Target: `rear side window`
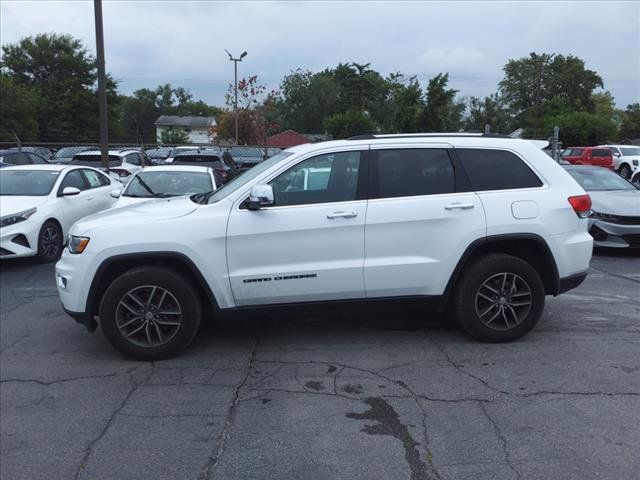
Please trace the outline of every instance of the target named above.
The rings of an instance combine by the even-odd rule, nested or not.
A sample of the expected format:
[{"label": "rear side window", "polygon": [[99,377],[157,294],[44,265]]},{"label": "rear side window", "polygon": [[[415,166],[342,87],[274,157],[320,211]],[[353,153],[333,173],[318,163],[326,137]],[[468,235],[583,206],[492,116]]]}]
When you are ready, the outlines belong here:
[{"label": "rear side window", "polygon": [[83,169],[83,173],[88,184],[89,184],[89,188],[98,188],[102,186],[109,185],[110,183],[106,176],[99,173],[93,170]]},{"label": "rear side window", "polygon": [[512,153],[504,150],[478,149],[456,149],[464,168],[475,191],[485,191],[540,187],[543,183],[536,175],[519,157]]},{"label": "rear side window", "polygon": [[595,157],[607,157],[611,156],[611,151],[607,149],[593,149],[592,152],[592,156]]},{"label": "rear side window", "polygon": [[377,175],[377,191],[375,184],[371,190],[377,193],[376,198],[387,198],[441,194],[455,192],[455,175],[453,166],[446,150],[442,149],[384,149],[376,151]]}]

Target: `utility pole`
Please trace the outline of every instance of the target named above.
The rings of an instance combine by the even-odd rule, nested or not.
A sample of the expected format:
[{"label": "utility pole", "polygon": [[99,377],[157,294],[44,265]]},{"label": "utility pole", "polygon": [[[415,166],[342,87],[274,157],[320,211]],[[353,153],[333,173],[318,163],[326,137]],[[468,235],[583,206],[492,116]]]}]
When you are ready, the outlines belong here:
[{"label": "utility pole", "polygon": [[108,171],[109,170],[108,151],[108,131],[107,114],[106,81],[103,31],[102,10],[102,0],[94,0],[95,27],[96,37],[97,64],[98,74],[99,119],[100,129],[100,145],[102,166]]},{"label": "utility pole", "polygon": [[230,61],[234,62],[234,108],[235,130],[235,144],[238,145],[238,103],[237,80],[237,66],[238,62],[241,62],[243,58],[248,54],[245,50],[238,58],[234,58],[230,52],[225,49],[225,51],[228,55]]}]

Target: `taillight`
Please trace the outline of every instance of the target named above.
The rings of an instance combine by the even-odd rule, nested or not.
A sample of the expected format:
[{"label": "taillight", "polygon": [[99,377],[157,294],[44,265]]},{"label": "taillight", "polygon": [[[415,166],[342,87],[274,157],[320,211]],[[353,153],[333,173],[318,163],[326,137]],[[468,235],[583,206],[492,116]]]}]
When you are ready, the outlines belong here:
[{"label": "taillight", "polygon": [[578,216],[578,217],[583,218],[587,218],[591,213],[591,208],[592,204],[589,194],[584,195],[572,196],[568,198],[569,202]]}]

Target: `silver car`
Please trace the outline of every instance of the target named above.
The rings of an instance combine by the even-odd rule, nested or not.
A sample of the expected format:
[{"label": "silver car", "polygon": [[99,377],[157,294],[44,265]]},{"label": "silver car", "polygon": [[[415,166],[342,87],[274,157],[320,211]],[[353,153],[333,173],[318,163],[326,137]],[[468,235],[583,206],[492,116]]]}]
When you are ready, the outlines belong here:
[{"label": "silver car", "polygon": [[593,236],[595,246],[602,247],[627,248],[640,248],[640,189],[617,174],[605,168],[589,166],[565,166],[565,168],[591,197],[593,213],[590,218],[589,233]]}]

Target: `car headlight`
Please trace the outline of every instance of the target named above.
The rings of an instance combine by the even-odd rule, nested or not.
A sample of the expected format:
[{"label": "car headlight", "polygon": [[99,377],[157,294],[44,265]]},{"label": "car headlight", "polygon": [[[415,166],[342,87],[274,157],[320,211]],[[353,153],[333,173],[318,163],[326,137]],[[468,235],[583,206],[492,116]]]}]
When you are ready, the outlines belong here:
[{"label": "car headlight", "polygon": [[36,212],[37,208],[32,208],[19,213],[15,214],[8,215],[0,218],[0,227],[4,227],[12,225],[26,220]]},{"label": "car headlight", "polygon": [[89,242],[90,238],[88,237],[69,235],[68,240],[68,249],[71,254],[79,254],[83,252],[86,248]]}]

